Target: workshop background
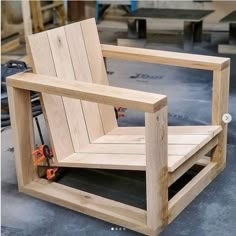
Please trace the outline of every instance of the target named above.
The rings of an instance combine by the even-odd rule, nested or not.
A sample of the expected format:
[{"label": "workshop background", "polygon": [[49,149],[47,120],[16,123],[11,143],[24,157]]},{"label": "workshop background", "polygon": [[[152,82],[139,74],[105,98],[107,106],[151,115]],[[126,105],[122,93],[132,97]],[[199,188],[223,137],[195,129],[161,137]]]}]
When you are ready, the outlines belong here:
[{"label": "workshop background", "polygon": [[[29,70],[32,66],[28,53],[26,36],[32,34],[74,22],[95,17],[101,43],[116,45],[163,50],[226,57],[231,58],[229,109],[229,113],[232,117],[228,130],[227,165],[225,169],[160,235],[167,236],[200,236],[236,236],[236,94],[236,1],[190,1],[68,1],[25,1],[1,1],[1,197],[1,234],[7,236],[74,235],[84,236],[97,235],[140,235],[134,232],[44,201],[34,198],[19,192],[17,185],[13,146],[5,78],[9,75],[22,71]],[[119,87],[164,94],[168,96],[168,117],[170,125],[177,125],[208,124],[211,119],[212,74],[207,71],[128,61],[123,61],[116,59],[106,59],[106,65],[110,84]],[[123,171],[89,170],[83,169],[78,171],[73,168],[61,182],[68,183],[88,191],[100,192],[116,200],[123,199],[128,203],[133,202],[139,206],[143,206],[145,199],[145,178],[144,173]],[[38,95],[32,93],[32,101],[36,140],[37,144],[50,142]],[[119,114],[118,122],[120,126],[144,126],[144,114],[130,109],[123,109]],[[127,22],[127,15],[135,17],[135,12],[139,9],[146,20],[140,22],[139,27],[133,23],[131,18]],[[198,10],[196,18],[200,23],[196,24],[197,32],[195,32],[195,23],[185,23],[192,16],[194,10]],[[157,17],[155,9],[163,12],[162,16]],[[185,15],[180,10],[188,10]]]}]

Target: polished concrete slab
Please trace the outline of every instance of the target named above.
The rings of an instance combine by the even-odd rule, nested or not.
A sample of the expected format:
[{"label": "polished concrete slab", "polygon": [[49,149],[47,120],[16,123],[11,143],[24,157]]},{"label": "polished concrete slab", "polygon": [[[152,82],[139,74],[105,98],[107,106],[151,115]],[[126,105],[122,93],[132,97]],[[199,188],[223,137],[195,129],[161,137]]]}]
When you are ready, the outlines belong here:
[{"label": "polished concrete slab", "polygon": [[[15,172],[14,153],[10,127],[2,131],[1,173],[2,195],[2,235],[7,236],[53,235],[60,236],[91,236],[106,235],[117,236],[140,235],[134,232],[70,210],[37,199],[18,192]],[[110,85],[159,93],[168,95],[169,109],[169,124],[174,125],[206,124],[210,122],[211,116],[211,73],[207,71],[140,63],[109,59],[107,62],[109,74]],[[188,235],[199,236],[236,236],[236,173],[235,169],[236,163],[235,155],[236,151],[236,73],[236,57],[231,56],[231,64],[230,112],[234,118],[229,126],[229,133],[227,161],[227,166],[223,173],[218,176],[179,216],[179,217],[160,234],[164,236],[184,236]],[[145,177],[143,172],[116,171],[96,170],[75,169],[66,173],[60,182],[92,192],[99,193],[104,196],[145,208]],[[128,109],[123,117],[119,119],[119,126],[144,125],[144,113]],[[193,53],[216,55],[217,43],[204,42],[202,46],[194,47]],[[172,44],[153,43],[147,43],[146,47],[174,51],[182,51],[181,46]],[[113,42],[119,32],[110,33],[101,31],[102,42]],[[40,120],[45,139],[47,136],[44,121],[41,115]],[[40,144],[39,138],[36,130],[36,142]]]}]

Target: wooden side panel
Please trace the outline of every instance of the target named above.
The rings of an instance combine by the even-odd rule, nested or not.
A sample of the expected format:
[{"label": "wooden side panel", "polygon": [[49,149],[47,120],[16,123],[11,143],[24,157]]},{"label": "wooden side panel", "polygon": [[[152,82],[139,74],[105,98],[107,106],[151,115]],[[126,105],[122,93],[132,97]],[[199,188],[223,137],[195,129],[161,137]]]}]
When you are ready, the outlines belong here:
[{"label": "wooden side panel", "polygon": [[135,207],[108,199],[76,189],[60,184],[54,182],[50,182],[44,179],[39,179],[30,183],[24,188],[24,192],[35,197],[54,203],[59,205],[103,220],[108,221],[116,225],[118,225],[134,230],[141,233],[149,235],[149,230],[146,225],[146,211]]},{"label": "wooden side panel", "polygon": [[217,175],[218,173],[217,167],[217,163],[213,162],[211,162],[197,175],[182,189],[169,201],[169,212],[168,223],[171,223],[181,212],[187,206],[191,203],[191,202]]},{"label": "wooden side panel", "polygon": [[[93,83],[91,72],[88,59],[87,53],[85,48],[84,39],[82,34],[81,27],[80,23],[76,23],[65,26],[65,31],[70,52],[70,55],[74,72],[75,79],[82,82]],[[82,101],[82,107],[90,140],[91,142],[104,134],[103,126],[99,110],[99,107],[97,103],[88,102],[86,101]]]},{"label": "wooden side panel", "polygon": [[[67,81],[74,81],[75,77],[71,59],[66,37],[64,27],[61,27],[47,32],[50,46],[56,71],[57,77]],[[89,142],[88,135],[80,100],[76,99],[63,97],[63,100],[65,108],[67,120],[74,148],[75,151],[79,151],[80,148],[86,146]]]},{"label": "wooden side panel", "polygon": [[230,67],[228,67],[221,71],[214,71],[213,74],[213,88],[212,109],[212,124],[215,125],[221,125],[223,129],[219,135],[219,142],[214,151],[212,155],[212,160],[218,163],[219,166],[224,165],[225,165],[226,160],[227,138],[227,133],[228,125],[222,121],[222,118],[225,113],[228,113],[228,105],[229,93]]},{"label": "wooden side panel", "polygon": [[30,91],[9,87],[7,88],[8,94],[9,105],[10,111],[11,125],[13,134],[14,148],[15,157],[17,174],[18,186],[20,191],[22,191],[22,187],[27,184],[31,182],[36,176],[36,171],[34,167],[33,168],[33,163],[31,154],[34,148],[35,143],[34,142],[33,124],[32,117],[31,100],[30,95]]},{"label": "wooden side panel", "polygon": [[[89,19],[81,22],[81,27],[83,35],[85,45],[89,62],[92,75],[93,82],[96,83],[101,84],[108,85],[108,81],[104,63],[103,58],[101,47],[96,26],[95,19]],[[105,134],[106,133],[117,127],[117,122],[115,116],[114,107],[108,105],[100,104],[99,103],[100,112],[104,130]]]},{"label": "wooden side panel", "polygon": [[[55,156],[56,156],[57,160],[61,160],[74,152],[74,150],[72,142],[66,115],[63,102],[60,96],[51,95],[42,93],[43,105],[45,109],[46,113],[43,115],[46,115],[47,126],[50,132],[51,138]],[[46,31],[38,34],[32,35],[28,37],[30,51],[32,56],[32,60],[34,69],[34,72],[45,75],[56,76],[56,73],[47,34]]]},{"label": "wooden side panel", "polygon": [[146,177],[147,211],[147,224],[149,228],[153,230],[153,232],[160,232],[163,227],[167,224],[168,218],[168,183],[167,154],[167,107],[164,107],[159,111],[155,113],[145,113],[145,121],[146,129],[145,133],[146,139]]}]

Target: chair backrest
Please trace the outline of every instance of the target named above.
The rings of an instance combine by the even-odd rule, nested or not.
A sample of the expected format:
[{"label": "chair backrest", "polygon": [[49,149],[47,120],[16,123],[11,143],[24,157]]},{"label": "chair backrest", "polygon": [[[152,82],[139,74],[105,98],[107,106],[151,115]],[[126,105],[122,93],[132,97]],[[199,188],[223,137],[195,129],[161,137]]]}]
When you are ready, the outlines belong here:
[{"label": "chair backrest", "polygon": [[[40,74],[56,76],[64,80],[76,80],[91,83],[104,84],[108,84],[108,80],[106,72],[100,43],[96,25],[94,18],[82,21],[29,36],[28,41],[32,59],[34,72]],[[61,160],[72,153],[77,152],[82,148],[94,140],[108,132],[117,126],[114,110],[112,106],[99,104],[46,94],[42,94],[43,107],[52,143],[57,160]]]}]

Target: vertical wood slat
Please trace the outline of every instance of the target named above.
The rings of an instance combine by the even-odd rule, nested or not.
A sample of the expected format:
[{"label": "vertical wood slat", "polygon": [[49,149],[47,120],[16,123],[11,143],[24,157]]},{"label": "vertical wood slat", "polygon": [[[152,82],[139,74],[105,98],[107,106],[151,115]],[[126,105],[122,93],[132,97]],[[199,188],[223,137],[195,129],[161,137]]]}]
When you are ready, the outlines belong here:
[{"label": "vertical wood slat", "polygon": [[168,220],[168,173],[167,160],[168,156],[167,129],[167,106],[155,113],[145,113],[145,124],[146,146],[146,179],[147,211],[147,224],[153,232],[158,232],[167,224]]},{"label": "vertical wood slat", "polygon": [[[50,46],[57,76],[57,77],[68,81],[75,80],[75,76],[68,45],[65,32],[64,27],[60,27],[47,32]],[[85,146],[89,143],[88,135],[81,104],[81,101],[77,99],[63,97],[63,101],[66,113],[67,120],[74,149],[78,153],[79,149]]]},{"label": "vertical wood slat", "polygon": [[31,154],[34,148],[35,143],[34,141],[33,120],[32,115],[31,100],[30,91],[8,87],[7,88],[9,104],[12,133],[14,144],[14,150],[16,166],[18,186],[21,192],[24,186],[32,181],[36,176],[36,169],[33,167],[33,163]]},{"label": "vertical wood slat", "polygon": [[[88,58],[91,71],[92,75],[93,82],[96,83],[101,84],[108,85],[108,80],[104,63],[103,58],[101,46],[97,30],[95,19],[91,19],[85,20],[81,22],[81,27]],[[114,107],[108,105],[100,104],[99,103],[99,108],[102,121],[103,124],[104,132],[107,133],[113,129],[117,127],[117,123],[114,110]]]},{"label": "vertical wood slat", "polygon": [[[64,27],[66,35],[72,63],[74,70],[76,80],[84,82],[93,83],[92,77],[88,60],[87,52],[86,51],[83,37],[81,29],[80,23],[75,23]],[[104,134],[103,127],[98,105],[99,104],[85,101],[81,101],[82,103],[83,112],[86,123],[89,136],[91,142],[95,140]]]},{"label": "vertical wood slat", "polygon": [[214,150],[212,156],[212,161],[217,162],[219,166],[224,165],[225,165],[226,161],[227,138],[227,131],[228,125],[222,121],[222,116],[226,113],[228,113],[228,106],[229,90],[230,68],[231,67],[228,67],[221,71],[213,71],[213,85],[212,106],[212,125],[221,125],[223,129],[219,135],[218,144]]},{"label": "vertical wood slat", "polygon": [[[66,115],[62,98],[63,97],[46,94],[42,94],[43,106],[45,111],[44,115],[46,119],[47,128],[49,129],[55,158],[57,160],[61,160],[70,155],[74,153],[74,150],[72,142]],[[29,46],[32,59],[34,72],[40,74],[47,75],[56,76],[56,73],[53,60],[49,43],[46,31],[41,33],[35,34],[28,37]]]}]

